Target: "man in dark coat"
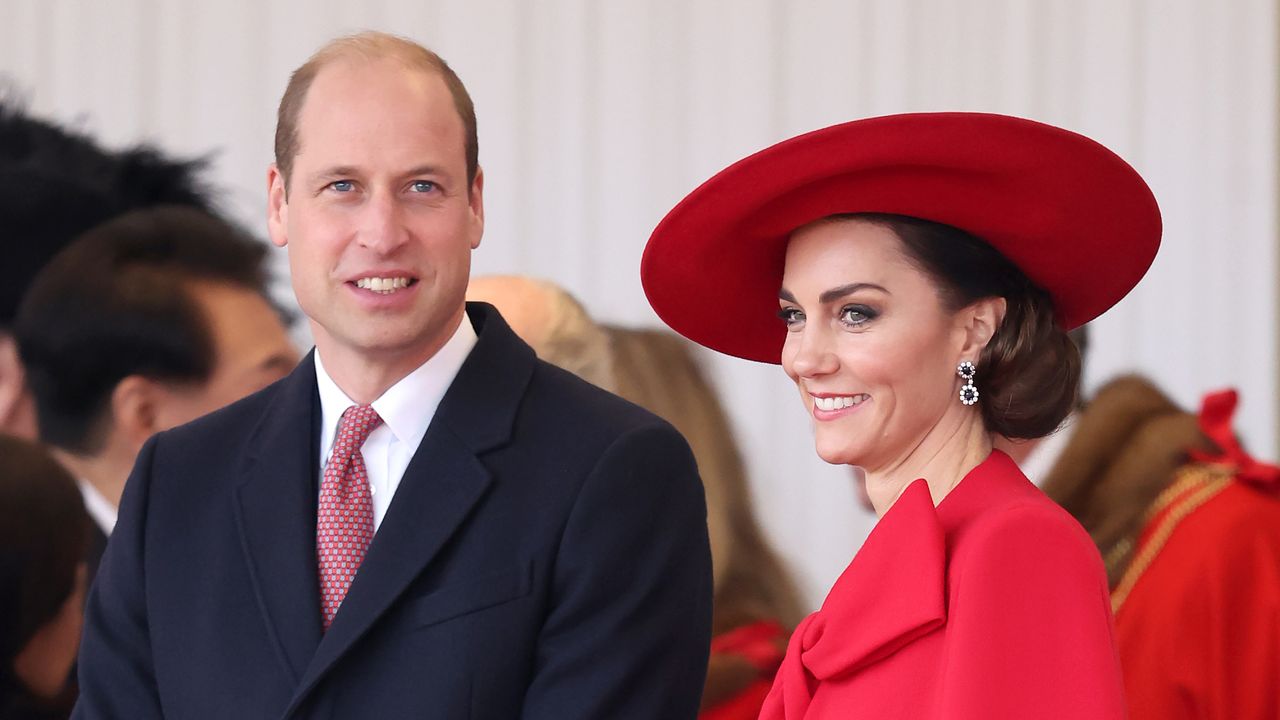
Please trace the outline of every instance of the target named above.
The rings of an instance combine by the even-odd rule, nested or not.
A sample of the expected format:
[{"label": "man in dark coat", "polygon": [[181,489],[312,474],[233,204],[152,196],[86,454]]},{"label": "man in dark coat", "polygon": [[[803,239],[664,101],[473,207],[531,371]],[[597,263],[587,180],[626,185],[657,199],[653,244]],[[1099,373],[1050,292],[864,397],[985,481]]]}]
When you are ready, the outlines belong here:
[{"label": "man in dark coat", "polygon": [[269,172],[269,225],[273,241],[289,249],[292,284],[317,346],[288,378],[236,404],[148,442],[127,485],[118,527],[90,598],[80,661],[80,718],[630,718],[695,718],[708,651],[712,583],[702,490],[688,446],[666,422],[537,359],[489,305],[464,303],[471,253],[481,240],[483,175],[477,163],[474,111],[460,82],[439,57],[412,43],[379,33],[331,42],[294,74],[281,104],[274,165]]}]

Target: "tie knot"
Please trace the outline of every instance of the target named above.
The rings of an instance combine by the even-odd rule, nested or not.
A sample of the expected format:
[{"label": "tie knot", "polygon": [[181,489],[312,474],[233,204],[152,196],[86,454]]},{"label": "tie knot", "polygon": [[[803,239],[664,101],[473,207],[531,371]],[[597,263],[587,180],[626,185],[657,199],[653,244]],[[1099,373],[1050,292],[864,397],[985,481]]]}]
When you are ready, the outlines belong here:
[{"label": "tie knot", "polygon": [[358,405],[349,407],[342,415],[335,444],[348,446],[354,449],[360,448],[368,437],[383,421],[371,405]]}]

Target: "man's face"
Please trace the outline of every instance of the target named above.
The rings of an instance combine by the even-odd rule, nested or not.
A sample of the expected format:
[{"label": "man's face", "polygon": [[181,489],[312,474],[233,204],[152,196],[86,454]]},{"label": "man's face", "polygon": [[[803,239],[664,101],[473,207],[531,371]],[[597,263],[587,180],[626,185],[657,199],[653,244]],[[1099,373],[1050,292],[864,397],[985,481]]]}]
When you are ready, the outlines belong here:
[{"label": "man's face", "polygon": [[274,244],[288,246],[292,281],[299,304],[310,319],[316,344],[327,359],[338,354],[350,362],[381,364],[424,361],[443,345],[461,320],[472,250],[479,245],[483,229],[482,174],[468,188],[462,123],[443,80],[437,74],[408,69],[396,60],[338,60],[322,68],[310,87],[298,121],[299,147],[287,185],[274,166],[269,173],[269,227]]},{"label": "man's face", "polygon": [[206,382],[194,385],[166,386],[162,401],[156,407],[156,430],[164,429],[182,424],[227,405],[265,387],[286,375],[297,364],[298,356],[278,315],[257,292],[228,284],[198,282],[191,283],[190,292],[203,311],[213,341],[215,360],[212,374]]}]

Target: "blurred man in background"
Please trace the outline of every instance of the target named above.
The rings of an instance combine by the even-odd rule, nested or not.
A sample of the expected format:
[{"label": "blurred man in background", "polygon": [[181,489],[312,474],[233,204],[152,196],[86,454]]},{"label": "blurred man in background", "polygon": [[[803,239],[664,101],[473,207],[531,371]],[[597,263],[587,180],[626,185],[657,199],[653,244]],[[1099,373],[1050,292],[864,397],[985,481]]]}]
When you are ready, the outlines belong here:
[{"label": "blurred man in background", "polygon": [[118,152],[108,152],[90,138],[28,115],[16,101],[0,97],[0,258],[0,394],[0,433],[35,438],[36,430],[34,404],[25,384],[25,375],[11,328],[21,298],[38,271],[77,235],[126,210],[165,203],[186,205],[211,211],[212,204],[198,179],[203,161],[176,161],[165,157],[153,148],[142,146]]},{"label": "blurred man in background", "polygon": [[168,206],[128,213],[96,227],[61,252],[35,278],[16,319],[15,332],[37,411],[39,436],[78,479],[97,531],[89,559],[91,578],[114,523],[125,482],[143,443],[155,432],[183,424],[260,389],[288,373],[298,359],[280,317],[267,299],[264,245],[208,213],[191,208]]}]

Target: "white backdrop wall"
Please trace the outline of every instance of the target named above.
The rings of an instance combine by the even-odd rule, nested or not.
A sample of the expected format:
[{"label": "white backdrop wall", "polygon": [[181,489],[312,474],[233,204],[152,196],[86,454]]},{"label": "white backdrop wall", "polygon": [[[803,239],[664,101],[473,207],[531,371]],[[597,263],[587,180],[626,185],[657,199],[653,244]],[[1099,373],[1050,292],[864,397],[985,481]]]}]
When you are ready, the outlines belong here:
[{"label": "white backdrop wall", "polygon": [[[1276,103],[1277,16],[1273,0],[652,0],[363,0],[226,0],[217,3],[150,0],[0,0],[0,69],[38,112],[77,124],[116,145],[149,140],[182,154],[216,152],[215,175],[231,211],[260,230],[276,102],[291,69],[334,34],[375,27],[416,38],[443,53],[471,88],[480,117],[481,161],[487,172],[487,235],[475,259],[476,272],[518,272],[548,277],[570,288],[604,321],[653,324],[636,275],[643,242],[663,213],[695,185],[736,158],[793,134],[851,118],[899,111],[959,109],[1012,112],[1082,131],[1118,151],[1148,179],[1164,210],[1165,243],[1150,275],[1132,296],[1095,325],[1087,386],[1128,369],[1148,373],[1190,408],[1205,390],[1233,383],[1246,391],[1239,426],[1259,454],[1274,456],[1276,435]],[[856,508],[847,471],[826,466],[813,454],[807,420],[778,369],[708,356],[748,458],[758,505],[768,531],[795,567],[807,596],[816,604],[869,530],[873,518]]]}]

